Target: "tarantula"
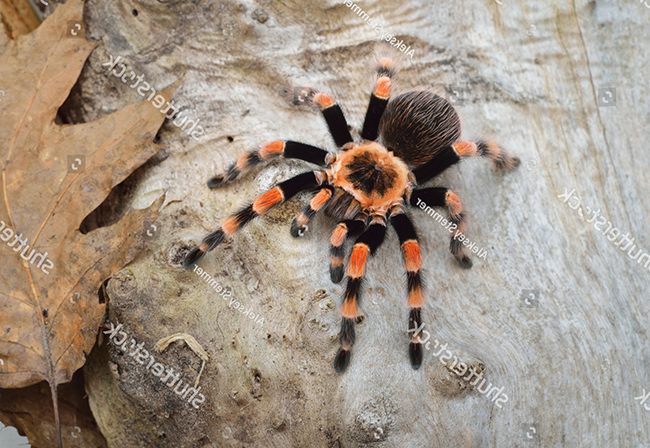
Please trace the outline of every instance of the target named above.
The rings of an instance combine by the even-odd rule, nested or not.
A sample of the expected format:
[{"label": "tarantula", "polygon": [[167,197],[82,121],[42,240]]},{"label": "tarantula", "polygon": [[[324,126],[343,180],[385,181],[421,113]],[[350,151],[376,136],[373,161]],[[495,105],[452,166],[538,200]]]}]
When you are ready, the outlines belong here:
[{"label": "tarantula", "polygon": [[[415,188],[429,181],[463,158],[482,156],[491,159],[497,170],[511,170],[519,164],[519,159],[509,155],[493,142],[480,140],[475,142],[458,142],[461,134],[459,117],[450,103],[427,88],[415,88],[388,100],[391,84],[397,72],[396,63],[389,53],[378,51],[375,82],[364,122],[360,142],[354,142],[341,109],[332,97],[311,88],[285,89],[294,104],[307,103],[320,109],[339,150],[335,154],[307,144],[289,140],[273,141],[243,155],[224,173],[210,179],[207,186],[214,188],[227,184],[252,167],[279,157],[299,159],[320,166],[319,170],[304,173],[278,184],[253,202],[224,220],[220,228],[206,236],[202,243],[187,254],[184,261],[186,268],[196,264],[203,256],[256,217],[305,190],[313,190],[314,197],[291,224],[291,236],[302,236],[316,213],[322,210],[337,221],[330,238],[330,275],[334,283],[340,282],[344,274],[344,243],[346,238],[357,236],[347,264],[347,285],[341,309],[340,347],[334,361],[335,370],[340,373],[347,368],[355,338],[354,326],[360,316],[358,307],[368,256],[374,254],[384,239],[389,221],[395,229],[400,242],[407,279],[410,339],[409,354],[412,367],[417,370],[422,362],[422,344],[415,330],[421,328],[424,299],[421,275],[421,255],[417,235],[405,209],[424,201],[428,206],[446,208],[451,221],[461,233],[465,230],[466,217],[459,196],[448,188]],[[465,269],[471,267],[471,261],[464,251],[461,240],[451,237],[450,252]]]}]

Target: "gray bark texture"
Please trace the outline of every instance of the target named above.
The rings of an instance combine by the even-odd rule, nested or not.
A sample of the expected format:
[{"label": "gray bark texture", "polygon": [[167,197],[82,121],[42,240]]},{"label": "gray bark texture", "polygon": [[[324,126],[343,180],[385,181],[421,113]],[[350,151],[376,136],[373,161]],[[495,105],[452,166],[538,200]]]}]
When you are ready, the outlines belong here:
[{"label": "gray bark texture", "polygon": [[[279,159],[220,189],[209,190],[205,183],[242,153],[279,138],[299,140],[334,151],[335,146],[319,113],[290,105],[280,93],[283,86],[315,86],[337,97],[357,139],[373,83],[373,52],[381,36],[341,1],[237,1],[89,0],[85,14],[88,39],[100,40],[66,106],[70,121],[91,121],[144,98],[101,65],[113,54],[158,90],[185,75],[174,102],[206,130],[197,140],[168,121],[159,133],[164,149],[119,190],[137,208],[145,208],[166,191],[167,199],[146,252],[107,284],[109,320],[191,385],[201,369],[202,359],[180,340],[159,353],[153,348],[158,340],[180,332],[193,336],[210,356],[198,382],[206,400],[196,409],[105,335],[83,370],[91,408],[110,447],[471,447],[560,446],[638,447],[649,443],[650,413],[638,397],[650,390],[648,337],[650,272],[613,241],[587,221],[591,208],[631,238],[639,249],[650,254],[648,155],[650,111],[646,44],[649,38],[650,4],[636,1],[586,1],[525,2],[473,0],[437,2],[380,0],[357,3],[370,18],[414,50],[413,58],[403,55],[394,94],[422,84],[434,87],[454,102],[462,119],[463,140],[492,136],[522,160],[520,168],[507,174],[495,173],[486,160],[472,159],[454,166],[431,184],[455,189],[472,219],[466,236],[487,253],[468,271],[459,266],[448,251],[450,233],[430,215],[415,209],[410,213],[421,238],[427,302],[423,315],[432,343],[419,370],[412,370],[408,358],[406,283],[398,239],[392,230],[370,263],[362,303],[363,318],[348,371],[337,375],[331,365],[338,346],[339,309],[345,283],[333,284],[328,275],[328,240],[334,221],[318,215],[303,238],[292,239],[288,226],[310,197],[303,194],[254,222],[199,263],[215,282],[181,266],[182,256],[227,216],[280,181],[314,167],[302,162]],[[468,366],[475,366],[495,390],[485,395],[442,363],[435,340]],[[252,321],[214,289],[215,283],[256,316]],[[578,210],[559,196],[567,190],[582,202]],[[509,398],[496,406],[496,389]]]}]

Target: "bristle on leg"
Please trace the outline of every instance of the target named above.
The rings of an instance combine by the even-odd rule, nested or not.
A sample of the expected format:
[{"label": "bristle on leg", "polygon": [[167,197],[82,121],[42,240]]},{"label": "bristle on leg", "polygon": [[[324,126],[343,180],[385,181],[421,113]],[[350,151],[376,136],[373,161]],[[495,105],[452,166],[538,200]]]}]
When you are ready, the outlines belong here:
[{"label": "bristle on leg", "polygon": [[291,198],[301,191],[315,188],[320,185],[322,174],[313,171],[304,173],[282,182],[259,197],[251,204],[245,206],[224,220],[220,228],[206,236],[201,245],[191,250],[184,259],[184,266],[189,267],[195,264],[208,252],[212,250],[220,244],[226,236],[232,236],[255,218],[266,213],[280,203]]},{"label": "bristle on leg", "polygon": [[208,188],[217,188],[223,185],[236,179],[240,173],[236,168],[234,164],[225,172],[227,173],[220,174],[213,177],[207,182]]},{"label": "bristle on leg", "polygon": [[201,248],[197,246],[190,251],[185,257],[183,261],[184,268],[189,268],[193,266],[197,263],[203,258],[206,253]]},{"label": "bristle on leg", "polygon": [[412,192],[410,202],[412,206],[417,206],[418,203],[423,202],[430,207],[445,207],[449,215],[449,220],[455,227],[456,232],[451,235],[450,247],[450,251],[459,264],[464,268],[468,269],[472,267],[472,262],[465,251],[463,242],[465,238],[464,235],[467,221],[467,217],[463,209],[462,201],[458,195],[449,189],[441,187],[432,187],[434,188],[417,189]]},{"label": "bristle on leg", "polygon": [[450,244],[450,251],[456,260],[462,267],[466,269],[470,269],[473,265],[472,260],[464,253],[463,248],[463,243],[459,240],[452,236]]},{"label": "bristle on leg", "polygon": [[412,340],[409,344],[409,354],[410,360],[412,367],[416,370],[420,368],[423,359],[423,355],[422,344],[418,342],[412,342]]},{"label": "bristle on leg", "polygon": [[314,196],[310,202],[296,218],[292,222],[290,231],[292,236],[295,238],[304,236],[308,229],[309,224],[317,212],[318,213],[328,202],[332,196],[332,190],[329,188],[321,188]]},{"label": "bristle on leg", "polygon": [[284,97],[293,105],[298,106],[316,106],[312,101],[314,95],[319,92],[311,87],[302,87],[298,86],[292,87],[287,86],[283,87],[281,92]]},{"label": "bristle on leg", "polygon": [[238,157],[236,161],[228,169],[225,173],[215,176],[208,181],[208,187],[213,188],[219,187],[236,179],[240,174],[248,171],[253,167],[261,163],[262,161],[260,157],[259,150],[256,150],[245,153]]},{"label": "bristle on leg", "polygon": [[347,220],[338,223],[332,233],[330,240],[330,276],[333,283],[338,283],[343,279],[344,273],[344,245],[346,238],[360,234],[365,227],[365,216],[359,216],[354,220]]},{"label": "bristle on leg", "polygon": [[417,370],[421,366],[423,357],[422,343],[420,337],[420,331],[422,328],[421,308],[411,308],[409,319],[409,331],[412,335],[409,345],[409,357],[413,368]]},{"label": "bristle on leg", "polygon": [[249,171],[254,167],[271,161],[280,157],[297,159],[302,160],[322,166],[326,165],[326,159],[329,153],[322,149],[302,143],[289,140],[278,140],[264,143],[259,149],[247,152],[239,156],[235,162],[223,173],[213,177],[207,182],[209,188],[216,188],[233,181],[239,177],[240,175]]},{"label": "bristle on leg", "polygon": [[334,365],[335,370],[337,373],[341,373],[345,371],[349,363],[351,356],[351,351],[343,349],[344,348],[339,348],[335,358]]},{"label": "bristle on leg", "polygon": [[222,243],[225,237],[225,235],[222,229],[219,229],[209,234],[204,238],[203,243],[207,246],[206,251],[207,252],[212,250]]},{"label": "bristle on leg", "polygon": [[476,142],[477,148],[477,154],[483,156],[492,160],[497,171],[510,171],[520,165],[520,159],[512,156],[506,151],[498,146],[495,142],[486,140],[480,140]]},{"label": "bristle on leg", "polygon": [[334,364],[335,370],[339,373],[344,372],[349,363],[351,356],[351,349],[354,344],[356,336],[354,327],[355,323],[355,318],[342,318],[341,327],[339,338],[341,346],[336,355]]},{"label": "bristle on leg", "polygon": [[388,103],[392,83],[391,79],[395,75],[397,70],[395,61],[391,52],[383,46],[377,53],[375,71],[376,69],[375,85],[371,95],[362,130],[361,137],[365,140],[375,141],[378,137],[379,131],[379,124]]},{"label": "bristle on leg", "polygon": [[339,283],[342,279],[344,275],[344,250],[343,245],[348,233],[348,225],[344,222],[337,224],[337,225],[332,233],[330,240],[330,276],[333,283]]},{"label": "bristle on leg", "polygon": [[201,245],[194,248],[185,256],[183,263],[184,267],[188,268],[196,264],[203,258],[205,254],[218,246],[225,239],[225,235],[222,229],[219,229],[205,236]]},{"label": "bristle on leg", "polygon": [[379,77],[385,76],[389,78],[395,77],[399,68],[397,61],[398,53],[394,51],[392,46],[388,45],[382,45],[376,50],[375,65],[376,76]]},{"label": "bristle on leg", "polygon": [[360,299],[362,288],[362,283],[365,275],[366,265],[369,255],[374,254],[384,240],[386,229],[385,221],[373,222],[357,239],[349,259],[346,273],[348,278],[343,302],[340,312],[342,319],[339,337],[341,345],[335,360],[335,368],[338,373],[344,371],[348,364],[355,338],[355,324],[360,316],[358,304]]},{"label": "bristle on leg", "polygon": [[217,175],[212,178],[208,180],[207,185],[210,188],[216,188],[221,186],[224,182],[225,174],[220,174],[222,175]]}]

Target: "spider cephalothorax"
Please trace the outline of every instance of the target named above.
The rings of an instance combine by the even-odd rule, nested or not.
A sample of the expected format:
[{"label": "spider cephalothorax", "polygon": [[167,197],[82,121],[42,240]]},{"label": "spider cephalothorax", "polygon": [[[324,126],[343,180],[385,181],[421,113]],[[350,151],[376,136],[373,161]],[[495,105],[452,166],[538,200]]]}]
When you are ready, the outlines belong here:
[{"label": "spider cephalothorax", "polygon": [[[377,142],[365,142],[361,143],[346,145],[346,151],[339,154],[334,163],[327,169],[328,181],[335,187],[341,188],[355,199],[361,207],[372,212],[385,212],[393,205],[404,202],[402,198],[408,187],[412,186],[413,182],[409,178],[409,170],[406,164]],[[340,216],[332,215],[336,218],[341,218]]]},{"label": "spider cephalothorax", "polygon": [[[402,249],[408,299],[410,340],[409,353],[412,366],[417,369],[422,363],[422,343],[415,330],[422,327],[421,309],[424,305],[420,248],[415,230],[406,212],[411,207],[421,203],[446,209],[457,231],[452,238],[449,251],[464,268],[472,267],[457,233],[464,233],[466,217],[459,197],[448,188],[417,188],[463,158],[482,155],[492,160],[498,170],[509,170],[519,165],[519,160],[509,155],[492,142],[457,142],[461,134],[458,115],[448,101],[425,88],[417,88],[401,94],[389,101],[391,82],[396,73],[396,65],[388,54],[380,53],[377,58],[375,87],[371,97],[361,134],[362,142],[354,142],[340,107],[331,97],[310,88],[285,89],[294,104],[304,103],[316,106],[321,110],[339,151],[332,153],[313,146],[288,140],[271,142],[243,155],[223,174],[214,177],[207,184],[213,189],[233,180],[254,166],[278,157],[299,159],[321,166],[321,170],[307,172],[280,183],[251,203],[224,220],[220,228],[206,236],[201,244],[187,254],[184,263],[187,267],[194,265],[206,254],[253,219],[304,190],[312,190],[315,196],[291,224],[291,233],[295,238],[304,235],[313,216],[322,210],[337,221],[330,239],[330,274],[333,282],[338,283],[347,274],[347,283],[341,311],[340,347],[334,361],[335,369],[340,372],[347,368],[355,338],[354,326],[360,315],[358,307],[368,256],[374,254],[384,239],[388,224],[395,228]],[[357,236],[344,270],[344,244],[347,238]]]}]

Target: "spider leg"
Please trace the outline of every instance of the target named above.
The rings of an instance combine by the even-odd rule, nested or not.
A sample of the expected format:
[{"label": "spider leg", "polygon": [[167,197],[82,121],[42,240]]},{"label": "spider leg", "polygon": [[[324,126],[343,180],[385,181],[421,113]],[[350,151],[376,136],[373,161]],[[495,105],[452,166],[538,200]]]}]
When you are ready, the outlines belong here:
[{"label": "spider leg", "polygon": [[294,105],[307,105],[316,106],[320,109],[327,124],[331,135],[338,147],[343,147],[345,144],[353,141],[352,137],[348,129],[347,123],[343,113],[340,107],[333,98],[310,87],[293,87],[295,88],[284,87],[283,92]]},{"label": "spider leg", "polygon": [[471,268],[472,262],[463,249],[463,242],[457,238],[460,234],[464,234],[466,225],[466,215],[463,211],[463,207],[460,199],[457,194],[447,188],[426,188],[413,191],[410,200],[410,205],[423,209],[433,207],[446,207],[451,220],[453,229],[457,231],[452,235],[450,245],[450,251],[463,268]]},{"label": "spider leg", "polygon": [[421,310],[424,304],[423,288],[420,274],[422,265],[419,244],[417,239],[417,235],[412,223],[402,209],[397,214],[393,213],[391,216],[391,223],[395,229],[399,239],[403,255],[404,263],[407,274],[408,300],[408,305],[410,309],[409,318],[409,333],[413,333],[409,346],[409,353],[411,364],[414,369],[418,369],[421,365],[423,356],[422,343],[419,338],[418,333],[422,325]]},{"label": "spider leg", "polygon": [[282,182],[262,195],[252,203],[244,207],[224,220],[220,228],[206,236],[201,244],[190,251],[184,259],[184,267],[190,267],[200,261],[207,252],[212,250],[222,242],[226,236],[232,236],[257,216],[265,214],[275,206],[289,199],[301,191],[318,187],[323,182],[324,172],[313,171],[304,173]]},{"label": "spider leg", "polygon": [[343,147],[345,144],[353,141],[352,137],[348,129],[347,122],[341,109],[337,102],[332,97],[320,92],[314,94],[311,101],[319,107],[328,125],[331,134],[338,147]]},{"label": "spider leg", "polygon": [[293,237],[301,237],[308,230],[308,226],[315,214],[326,206],[332,197],[332,187],[323,187],[313,197],[310,202],[292,222],[290,232]]},{"label": "spider leg", "polygon": [[378,136],[379,123],[388,102],[389,94],[391,86],[391,79],[397,73],[396,65],[394,61],[387,52],[377,54],[376,77],[375,86],[371,96],[364,122],[361,137],[366,140],[376,140]]},{"label": "spider leg", "polygon": [[267,143],[263,145],[259,149],[242,154],[228,169],[226,172],[213,177],[208,182],[209,188],[216,188],[234,180],[241,174],[249,170],[253,167],[261,163],[271,161],[277,157],[292,158],[303,160],[321,166],[325,166],[328,152],[322,149],[306,144],[288,140],[284,141],[280,140]]},{"label": "spider leg", "polygon": [[350,360],[352,347],[355,341],[355,332],[354,327],[356,320],[359,316],[358,303],[360,297],[362,282],[365,275],[366,262],[369,254],[373,255],[384,239],[386,231],[385,217],[377,217],[357,239],[351,253],[347,268],[347,274],[348,278],[344,300],[341,310],[342,320],[339,338],[341,345],[335,357],[334,365],[336,372],[344,372]]},{"label": "spider leg", "polygon": [[342,221],[337,224],[332,233],[330,241],[330,275],[333,283],[338,283],[342,280],[344,273],[343,265],[344,263],[344,250],[343,245],[347,237],[357,235],[363,231],[365,227],[365,215],[363,215],[363,219],[347,220]]},{"label": "spider leg", "polygon": [[418,183],[423,183],[439,175],[445,170],[462,159],[470,157],[479,156],[485,157],[493,161],[496,171],[508,171],[517,167],[520,163],[520,159],[511,155],[495,143],[488,141],[480,140],[476,142],[460,142],[444,147],[429,161],[413,170],[415,176]]}]

